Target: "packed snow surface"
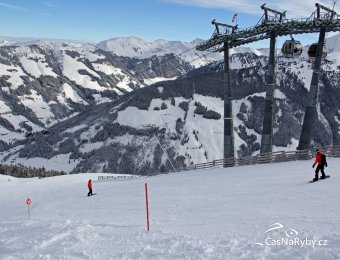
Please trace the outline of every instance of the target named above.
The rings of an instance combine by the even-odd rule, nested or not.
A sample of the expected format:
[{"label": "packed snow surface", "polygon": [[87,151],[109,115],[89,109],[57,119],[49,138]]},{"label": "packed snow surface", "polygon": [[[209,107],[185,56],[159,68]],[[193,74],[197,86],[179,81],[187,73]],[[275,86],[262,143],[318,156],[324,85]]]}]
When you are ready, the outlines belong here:
[{"label": "packed snow surface", "polygon": [[[98,176],[103,174],[83,174],[62,176],[42,179],[18,179],[0,174],[0,259],[340,259],[340,202],[339,176],[340,159],[328,159],[328,167],[326,171],[332,178],[314,183],[309,183],[313,176],[312,161],[301,161],[278,164],[237,167],[225,169],[221,168],[147,177],[98,181]],[[271,239],[278,238],[317,241],[322,244],[312,246],[288,245],[266,245],[265,241],[273,243]],[[151,228],[149,233],[146,228],[144,183],[148,183]],[[93,181],[93,188],[97,195],[87,198],[87,181],[90,177]],[[30,207],[31,219],[28,221],[28,209],[25,202],[28,197],[33,201]]]}]

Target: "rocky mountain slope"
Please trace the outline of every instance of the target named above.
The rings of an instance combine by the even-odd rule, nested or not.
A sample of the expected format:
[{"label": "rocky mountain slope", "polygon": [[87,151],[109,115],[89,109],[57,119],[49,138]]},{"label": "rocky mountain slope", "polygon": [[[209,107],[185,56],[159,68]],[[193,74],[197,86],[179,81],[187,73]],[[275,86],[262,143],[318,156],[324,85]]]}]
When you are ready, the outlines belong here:
[{"label": "rocky mountain slope", "polygon": [[[84,47],[74,46],[71,53],[70,46],[61,45],[59,56],[39,46],[3,46],[16,53],[24,48],[35,49],[43,53],[43,57],[32,59],[16,55],[16,60],[9,62],[8,52],[2,51],[1,69],[5,67],[9,76],[2,76],[1,130],[2,134],[1,160],[5,163],[18,163],[76,172],[96,171],[141,174],[148,174],[197,163],[222,158],[223,118],[223,63],[218,61],[193,70],[194,65],[172,54],[162,53],[161,59],[171,58],[172,66],[166,63],[162,64],[169,74],[164,75],[165,71],[149,65],[150,60],[155,59],[159,61],[160,56],[138,58],[134,57],[122,57],[90,46]],[[234,128],[236,153],[240,156],[250,155],[258,153],[260,147],[265,93],[264,79],[268,58],[260,51],[245,52],[241,50],[232,55],[232,73],[235,99],[233,109],[235,117]],[[299,59],[291,60],[279,58],[277,62],[277,86],[275,107],[274,144],[276,150],[295,150],[299,138],[312,72],[313,61],[303,56]],[[338,101],[340,97],[340,67],[337,62],[339,47],[336,43],[339,35],[328,40],[329,54],[323,63],[320,90],[319,120],[315,126],[314,137],[315,145],[325,145],[340,144],[340,105]],[[46,126],[48,118],[53,118],[60,113],[60,123],[50,124],[51,135],[45,136],[39,131]],[[141,88],[146,80],[162,76],[165,78],[180,77],[175,80],[158,82],[151,86]],[[36,133],[29,139],[24,138],[20,130],[31,126]],[[43,97],[40,104],[46,103],[45,109],[33,110],[39,95]],[[23,84],[15,89],[15,82],[26,79],[19,73],[26,73],[28,84]],[[62,88],[67,83],[78,96],[69,94]],[[120,70],[126,77],[119,78],[113,71]],[[186,72],[185,76],[178,77]]]},{"label": "rocky mountain slope", "polygon": [[[9,143],[24,138],[24,132],[40,131],[58,122],[69,118],[94,105],[107,102],[112,102],[127,93],[151,83],[168,78],[176,78],[194,67],[172,54],[141,59],[126,57],[120,57],[87,44],[62,43],[43,41],[34,42],[13,44],[6,42],[0,49],[0,86],[1,90],[0,103],[0,127],[1,142]],[[153,67],[154,64],[158,64],[167,61],[165,65]]]}]

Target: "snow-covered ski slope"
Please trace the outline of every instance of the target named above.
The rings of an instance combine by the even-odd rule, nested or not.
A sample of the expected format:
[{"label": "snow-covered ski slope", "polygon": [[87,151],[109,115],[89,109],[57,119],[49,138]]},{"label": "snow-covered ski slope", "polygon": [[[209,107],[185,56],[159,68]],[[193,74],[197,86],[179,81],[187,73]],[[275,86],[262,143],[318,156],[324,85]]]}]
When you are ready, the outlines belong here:
[{"label": "snow-covered ski slope", "polygon": [[[286,259],[340,259],[340,159],[329,158],[326,173],[331,175],[330,179],[314,183],[308,183],[313,177],[312,161],[302,161],[277,164],[248,166],[223,169],[222,168],[137,178],[106,181],[97,181],[98,174],[85,174],[71,175],[41,179],[16,179],[0,174],[0,259]],[[286,246],[265,245],[273,242],[267,237],[284,238],[289,242],[293,237],[299,239],[316,240],[323,244],[327,239],[327,245],[307,246],[296,245]],[[146,220],[144,182],[148,182],[151,228],[150,232],[146,232]],[[87,181],[91,177],[93,181],[93,189],[97,196],[87,197]],[[28,197],[32,200],[30,221],[25,202]],[[274,223],[281,228],[274,231],[270,231],[260,237]]]}]

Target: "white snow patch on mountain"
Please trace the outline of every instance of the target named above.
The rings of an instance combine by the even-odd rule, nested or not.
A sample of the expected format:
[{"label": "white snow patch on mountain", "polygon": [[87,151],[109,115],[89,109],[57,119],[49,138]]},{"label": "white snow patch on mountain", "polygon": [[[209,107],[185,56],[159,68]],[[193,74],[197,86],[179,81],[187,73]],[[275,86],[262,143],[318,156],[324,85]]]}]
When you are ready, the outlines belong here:
[{"label": "white snow patch on mountain", "polygon": [[121,96],[125,94],[124,93],[118,89],[114,89],[114,90],[117,94]]},{"label": "white snow patch on mountain", "polygon": [[[204,151],[206,151],[207,159],[205,156],[200,158],[196,158],[193,163],[198,163],[210,161],[223,157],[223,143],[216,141],[221,139],[223,131],[222,127],[223,125],[223,99],[217,98],[195,94],[192,102],[190,102],[189,109],[187,117],[187,132],[191,134],[196,129],[199,143],[202,145],[203,151],[201,154],[204,155]],[[195,101],[199,102],[203,106],[207,107],[208,110],[212,110],[217,112],[221,114],[221,120],[213,120],[204,118],[200,115],[194,114],[196,108]],[[200,117],[200,120],[197,120],[196,117]],[[191,139],[196,140],[193,136]],[[209,138],[205,137],[209,136]]]},{"label": "white snow patch on mountain", "polygon": [[[16,90],[19,86],[23,84],[23,81],[21,77],[19,76],[23,76],[25,75],[21,67],[13,65],[8,66],[8,65],[1,63],[0,64],[0,75],[7,77],[9,77],[9,79],[7,80],[11,85],[10,89]],[[1,88],[7,92],[11,91],[7,88],[3,87],[4,88]]]},{"label": "white snow patch on mountain", "polygon": [[54,118],[54,114],[50,111],[50,106],[44,101],[42,96],[38,95],[36,91],[35,90],[31,90],[31,94],[29,95],[23,95],[21,99],[21,103],[25,106],[30,108],[36,115],[39,115],[39,119],[46,124],[46,123],[49,119]]},{"label": "white snow patch on mountain", "polygon": [[4,39],[0,39],[0,46],[7,46],[13,44],[9,41]]},{"label": "white snow patch on mountain", "polygon": [[154,77],[156,78],[152,78],[144,79],[144,83],[147,85],[151,85],[156,83],[158,82],[170,80],[174,80],[178,77],[169,78],[161,77]]},{"label": "white snow patch on mountain", "polygon": [[[243,103],[247,106],[248,110],[252,110],[252,103],[247,99],[243,99],[239,100],[234,100],[232,104],[232,109],[234,114],[237,114],[240,110],[241,104]],[[247,146],[247,144],[244,140],[240,138],[236,131],[234,131],[234,154],[237,155],[237,151],[240,146],[243,145]],[[261,135],[257,133],[252,129],[250,129],[246,128],[246,132],[248,136],[253,135],[257,136],[256,137],[256,142],[261,142]],[[234,126],[244,126],[244,122],[242,121],[236,116],[235,118],[234,116]],[[221,140],[223,133],[223,126],[221,126],[221,136],[219,139]],[[220,158],[224,158],[222,154]],[[254,155],[255,155],[259,152],[255,152]],[[251,96],[257,96],[255,94]]]},{"label": "white snow patch on mountain", "polygon": [[275,89],[275,98],[280,99],[286,99],[287,98],[285,94],[281,91],[279,89]]},{"label": "white snow patch on mountain", "polygon": [[80,152],[84,153],[89,152],[93,150],[96,150],[100,148],[104,145],[104,142],[97,142],[93,143],[88,143],[82,144],[79,148]]},{"label": "white snow patch on mountain", "polygon": [[93,94],[93,96],[95,99],[97,104],[107,103],[108,102],[112,102],[112,100],[106,97],[102,97],[101,94]]},{"label": "white snow patch on mountain", "polygon": [[94,63],[92,64],[95,70],[98,71],[105,73],[107,75],[117,75],[122,74],[121,70],[114,67],[110,65],[104,64]]},{"label": "white snow patch on mountain", "polygon": [[64,54],[66,55],[63,55],[63,63],[64,65],[63,70],[63,74],[71,80],[73,80],[78,84],[86,88],[88,88],[100,91],[104,91],[105,89],[106,88],[100,86],[97,82],[98,81],[93,81],[90,79],[92,78],[87,75],[83,75],[79,73],[79,70],[84,70],[90,74],[95,77],[100,78],[100,76],[94,71],[90,69],[81,62],[79,62],[74,59],[68,55]]},{"label": "white snow patch on mountain", "polygon": [[328,38],[326,40],[327,51],[333,55],[329,56],[327,58],[332,60],[334,64],[340,64],[340,33],[338,33],[338,34]]},{"label": "white snow patch on mountain", "polygon": [[[133,90],[130,86],[130,83],[136,83],[135,81],[131,81],[131,79],[129,77],[125,76],[118,84],[117,82],[117,87],[121,89],[123,89],[129,92],[131,92]],[[117,93],[118,95],[120,91],[118,89]]]},{"label": "white snow patch on mountain", "polygon": [[87,125],[83,124],[81,124],[74,127],[70,128],[69,128],[63,132],[67,133],[73,133],[81,129],[86,128],[87,128]]},{"label": "white snow patch on mountain", "polygon": [[[150,105],[149,110],[140,110],[135,107],[129,107],[124,110],[119,112],[118,117],[116,121],[120,124],[130,126],[138,129],[146,127],[156,127],[156,126],[160,128],[164,127],[169,128],[169,130],[173,132],[175,131],[176,121],[178,117],[183,117],[184,113],[179,108],[171,106],[170,102],[159,99],[153,99]],[[168,105],[168,110],[159,110],[157,111],[153,109],[156,107],[160,108],[163,102]]]},{"label": "white snow patch on mountain", "polygon": [[86,58],[87,59],[91,62],[94,62],[98,60],[98,59],[102,59],[106,57],[102,55],[95,52],[97,50],[96,46],[95,46],[91,44],[83,44],[78,46],[74,49],[76,50],[80,53],[82,58]]},{"label": "white snow patch on mountain", "polygon": [[288,144],[287,147],[281,147],[283,146],[278,147],[274,145],[273,146],[273,152],[280,152],[278,151],[291,152],[293,150],[297,150],[298,144],[299,144],[299,140],[294,138],[291,138],[291,144]]},{"label": "white snow patch on mountain", "polygon": [[29,122],[27,118],[23,116],[19,115],[15,115],[7,113],[1,116],[6,119],[13,125],[15,129],[20,129],[19,123],[23,122],[27,122],[27,124],[31,126],[35,129],[39,129],[41,128],[35,125],[31,122]]},{"label": "white snow patch on mountain", "polygon": [[10,107],[9,108],[3,100],[0,100],[0,113],[1,115],[9,113],[12,111]]},{"label": "white snow patch on mountain", "polygon": [[[339,124],[338,131],[339,135],[340,133],[340,121],[338,116],[334,116],[335,121]],[[340,114],[340,111],[337,112]]]},{"label": "white snow patch on mountain", "polygon": [[63,87],[65,98],[69,98],[76,103],[79,103],[87,105],[88,103],[79,96],[73,89],[69,84],[65,83],[64,82]]},{"label": "white snow patch on mountain", "polygon": [[284,73],[279,73],[277,77],[277,81],[276,81],[279,86],[280,82],[280,79],[286,77],[287,72],[291,74],[296,74],[304,84],[306,89],[309,90],[311,82],[313,71],[313,63],[308,62],[308,58],[300,57],[302,58],[297,59],[296,62],[291,62],[291,60],[286,58],[280,58],[279,62],[284,62],[286,72]]},{"label": "white snow patch on mountain", "polygon": [[[34,131],[38,131],[41,130],[41,127],[36,125],[31,122],[25,117],[21,115],[12,114],[12,111],[10,107],[6,105],[6,103],[1,100],[0,103],[0,116],[5,119],[9,121],[13,126],[15,130],[21,129],[20,124],[20,123],[25,122],[29,125],[31,126]],[[15,141],[15,139],[19,140],[25,138],[23,134],[18,132],[14,132],[10,131],[3,127],[0,128],[0,132],[3,141],[10,142]]]},{"label": "white snow patch on mountain", "polygon": [[26,71],[30,74],[36,78],[38,78],[42,75],[47,75],[55,77],[57,77],[56,73],[53,72],[51,67],[49,67],[45,60],[45,58],[43,55],[39,54],[32,53],[32,55],[26,56],[21,56],[20,58],[20,62],[25,70]]},{"label": "white snow patch on mountain", "polygon": [[[7,143],[14,142],[18,140],[22,140],[26,138],[25,137],[24,134],[16,132],[14,132],[10,131],[5,128],[0,128],[0,130],[1,140]],[[1,159],[3,162],[3,157]],[[19,147],[18,145],[17,147]]]},{"label": "white snow patch on mountain", "polygon": [[[17,157],[15,161],[18,164],[39,168],[43,167],[48,170],[56,170],[68,172],[72,171],[75,166],[79,163],[79,160],[69,159],[71,153],[67,153],[69,154],[60,154],[53,157],[49,159],[39,157],[27,158],[29,159]],[[15,158],[18,155],[14,155]],[[70,163],[65,163],[65,162],[69,162]]]}]

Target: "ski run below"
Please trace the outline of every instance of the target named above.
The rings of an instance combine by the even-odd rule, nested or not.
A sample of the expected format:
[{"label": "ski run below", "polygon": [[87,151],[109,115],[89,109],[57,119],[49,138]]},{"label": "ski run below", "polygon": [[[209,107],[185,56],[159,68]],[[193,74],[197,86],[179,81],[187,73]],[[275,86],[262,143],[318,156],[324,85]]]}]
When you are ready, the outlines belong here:
[{"label": "ski run below", "polygon": [[[220,168],[167,174],[150,177],[121,178],[98,181],[98,176],[111,174],[84,174],[70,175],[40,179],[21,179],[0,175],[0,259],[178,259],[340,259],[340,173],[340,159],[329,158],[326,172],[332,178],[314,183],[308,183],[313,177],[312,160],[272,164],[237,167],[224,169]],[[148,183],[150,222],[150,231],[146,231],[145,183]],[[98,195],[87,198],[87,182],[90,177],[93,181],[93,191]],[[30,221],[28,217],[27,197],[32,200],[30,207]],[[277,245],[283,241],[289,244]]]}]

